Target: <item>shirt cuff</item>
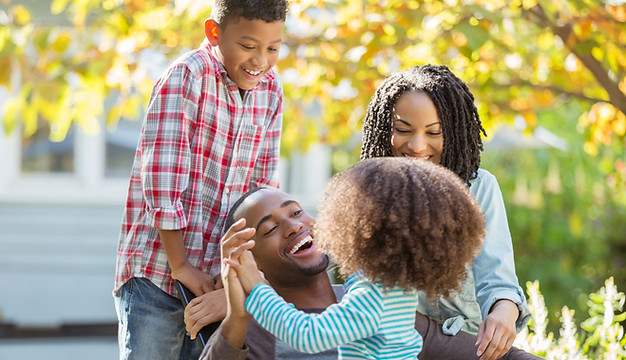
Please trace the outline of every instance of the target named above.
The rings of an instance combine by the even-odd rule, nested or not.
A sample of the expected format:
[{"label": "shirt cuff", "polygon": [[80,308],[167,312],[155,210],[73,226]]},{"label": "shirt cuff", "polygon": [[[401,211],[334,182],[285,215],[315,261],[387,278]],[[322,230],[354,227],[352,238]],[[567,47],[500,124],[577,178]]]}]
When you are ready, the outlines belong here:
[{"label": "shirt cuff", "polygon": [[185,228],[187,225],[187,220],[184,213],[182,202],[179,200],[172,206],[156,208],[151,208],[147,213],[147,223],[152,227],[163,230],[177,230]]},{"label": "shirt cuff", "polygon": [[518,333],[525,328],[529,321],[531,317],[531,315],[524,297],[520,294],[516,292],[507,290],[499,293],[489,298],[481,307],[481,311],[483,315],[483,320],[488,315],[491,308],[497,301],[502,300],[507,300],[511,301],[517,305],[519,313],[516,322],[516,332]]},{"label": "shirt cuff", "polygon": [[520,311],[519,316],[516,322],[516,331],[517,333],[521,332],[524,328],[526,328],[532,316],[528,307],[527,303],[524,298],[522,302],[517,304],[519,311]]}]

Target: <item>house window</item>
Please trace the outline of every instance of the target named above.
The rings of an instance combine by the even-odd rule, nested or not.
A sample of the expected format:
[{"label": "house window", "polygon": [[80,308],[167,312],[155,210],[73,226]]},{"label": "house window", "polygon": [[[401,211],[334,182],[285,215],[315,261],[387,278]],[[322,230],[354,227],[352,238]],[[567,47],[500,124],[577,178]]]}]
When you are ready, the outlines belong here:
[{"label": "house window", "polygon": [[128,179],[130,175],[132,165],[141,128],[141,120],[133,120],[121,119],[117,124],[116,128],[107,130],[105,137],[105,168],[104,172],[105,178],[121,178]]},{"label": "house window", "polygon": [[70,130],[64,140],[60,142],[54,142],[49,140],[49,129],[47,124],[42,124],[33,135],[26,137],[22,137],[21,146],[21,173],[25,174],[38,173],[73,173],[75,165],[74,150],[75,137],[74,132]]}]

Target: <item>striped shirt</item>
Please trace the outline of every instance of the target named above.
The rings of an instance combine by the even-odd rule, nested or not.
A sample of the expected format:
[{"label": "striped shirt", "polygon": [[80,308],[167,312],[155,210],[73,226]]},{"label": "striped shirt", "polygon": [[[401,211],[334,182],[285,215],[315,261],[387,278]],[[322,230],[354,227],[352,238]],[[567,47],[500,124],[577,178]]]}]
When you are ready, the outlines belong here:
[{"label": "striped shirt", "polygon": [[339,303],[330,306],[320,314],[308,314],[294,308],[292,304],[285,302],[269,285],[263,284],[256,286],[248,297],[245,306],[247,311],[252,314],[256,321],[275,336],[299,351],[310,353],[316,353],[339,346],[339,359],[416,359],[422,347],[422,336],[414,329],[417,303],[417,294],[415,290],[405,291],[399,287],[389,289],[385,292],[380,284],[367,281],[360,273],[355,273],[346,280],[347,293]]},{"label": "striped shirt", "polygon": [[225,218],[232,204],[250,188],[264,185],[278,187],[277,171],[282,120],[282,86],[275,69],[268,72],[254,89],[241,94],[237,85],[227,76],[225,68],[214,56],[211,45],[205,42],[201,47],[184,55],[172,64],[154,86],[141,132],[132,169],[128,194],[118,247],[116,277],[114,293],[131,277],[146,277],[170,295],[176,295],[166,255],[157,230],[182,230],[187,258],[190,264],[212,275],[219,273],[220,266],[219,243]]}]

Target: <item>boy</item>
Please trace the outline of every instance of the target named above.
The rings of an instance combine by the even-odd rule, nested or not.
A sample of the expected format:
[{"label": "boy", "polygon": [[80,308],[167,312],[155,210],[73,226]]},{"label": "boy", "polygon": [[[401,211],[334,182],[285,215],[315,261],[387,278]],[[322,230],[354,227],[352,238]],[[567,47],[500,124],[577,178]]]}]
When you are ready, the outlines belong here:
[{"label": "boy", "polygon": [[[215,0],[211,18],[205,21],[206,40],[201,47],[179,58],[155,84],[140,137],[133,167],[119,245],[114,295],[119,322],[120,359],[164,359],[197,358],[201,350],[199,342],[192,342],[185,335],[182,304],[176,297],[174,279],[179,280],[197,295],[212,292],[216,285],[213,280],[219,272],[219,253],[217,245],[221,235],[224,219],[232,203],[250,188],[263,185],[277,187],[277,168],[282,120],[282,85],[273,67],[277,61],[287,9],[287,0]],[[224,305],[219,302],[217,313],[223,310]]]}]

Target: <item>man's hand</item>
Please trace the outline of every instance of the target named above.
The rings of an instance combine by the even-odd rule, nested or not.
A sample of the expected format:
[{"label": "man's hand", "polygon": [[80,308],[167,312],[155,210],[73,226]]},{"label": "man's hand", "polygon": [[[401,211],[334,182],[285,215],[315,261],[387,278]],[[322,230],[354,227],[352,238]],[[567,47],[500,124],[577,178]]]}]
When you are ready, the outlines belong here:
[{"label": "man's hand", "polygon": [[499,300],[493,306],[489,314],[479,326],[476,345],[477,349],[477,356],[480,356],[480,360],[496,360],[506,354],[511,347],[516,337],[516,330],[515,323],[519,315],[519,311],[517,305],[511,301],[507,300]]},{"label": "man's hand", "polygon": [[187,332],[189,332],[191,339],[195,339],[198,333],[204,326],[224,319],[226,312],[226,308],[225,293],[224,289],[218,289],[202,295],[191,300],[189,304],[185,309],[184,318]]}]

